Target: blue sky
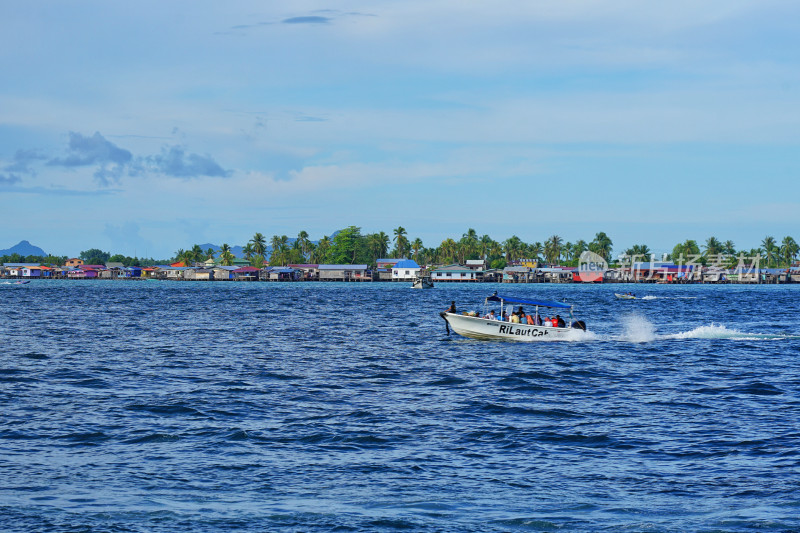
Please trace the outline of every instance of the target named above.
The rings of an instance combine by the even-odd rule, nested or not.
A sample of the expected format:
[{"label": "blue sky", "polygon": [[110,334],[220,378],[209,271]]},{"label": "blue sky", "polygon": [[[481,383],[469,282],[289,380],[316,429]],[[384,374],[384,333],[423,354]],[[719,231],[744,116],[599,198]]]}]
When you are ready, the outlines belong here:
[{"label": "blue sky", "polygon": [[613,240],[615,253],[640,242],[662,252],[687,238],[733,240],[739,248],[757,247],[765,235],[800,237],[800,5],[796,2],[727,0],[656,2],[606,0],[467,3],[445,0],[382,2],[175,1],[167,2],[7,2],[0,23],[0,210],[0,249],[26,239],[52,253],[71,256],[89,248],[164,258],[195,243],[244,244],[256,232],[294,236],[303,229],[315,240],[349,224],[388,233],[400,224],[430,247],[473,228],[500,241],[514,235],[529,243],[557,234],[569,242],[605,231]]}]

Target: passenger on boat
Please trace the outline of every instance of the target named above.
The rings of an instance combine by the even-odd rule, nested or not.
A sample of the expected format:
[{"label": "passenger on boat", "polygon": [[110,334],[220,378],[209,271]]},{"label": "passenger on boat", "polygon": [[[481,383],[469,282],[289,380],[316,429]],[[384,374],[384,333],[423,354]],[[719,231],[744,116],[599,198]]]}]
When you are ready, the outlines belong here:
[{"label": "passenger on boat", "polygon": [[497,320],[497,317],[494,310],[491,310],[488,314],[483,317],[483,318],[491,320]]},{"label": "passenger on boat", "polygon": [[451,305],[450,306],[446,311],[447,313],[451,313],[455,314],[457,312],[456,310],[456,306],[455,301],[451,301]]},{"label": "passenger on boat", "polygon": [[531,315],[527,315],[526,318],[528,324],[531,325],[535,325],[535,321],[533,316]]},{"label": "passenger on boat", "polygon": [[556,323],[557,327],[561,328],[565,328],[566,326],[565,321],[559,316],[561,315],[556,315]]},{"label": "passenger on boat", "polygon": [[520,322],[520,318],[518,314],[512,313],[512,315],[510,317],[510,322],[513,323],[518,323]]},{"label": "passenger on boat", "polygon": [[543,326],[546,327],[552,327],[552,323],[550,318],[549,317],[545,317],[543,322]]},{"label": "passenger on boat", "polygon": [[504,310],[502,314],[501,321],[502,321],[506,322],[510,320],[509,319],[508,315]]}]

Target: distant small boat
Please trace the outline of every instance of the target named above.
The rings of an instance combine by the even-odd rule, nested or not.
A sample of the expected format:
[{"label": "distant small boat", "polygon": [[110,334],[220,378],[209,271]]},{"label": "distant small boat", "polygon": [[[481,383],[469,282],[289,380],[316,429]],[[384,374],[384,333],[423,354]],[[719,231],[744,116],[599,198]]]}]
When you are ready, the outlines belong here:
[{"label": "distant small boat", "polygon": [[615,297],[619,299],[637,299],[637,297],[635,295],[631,294],[625,294],[615,293]]},{"label": "distant small boat", "polygon": [[433,282],[430,277],[416,277],[412,283],[412,288],[417,289],[424,289],[433,288],[434,286]]},{"label": "distant small boat", "polygon": [[30,283],[30,280],[19,280],[14,284],[26,284]]}]

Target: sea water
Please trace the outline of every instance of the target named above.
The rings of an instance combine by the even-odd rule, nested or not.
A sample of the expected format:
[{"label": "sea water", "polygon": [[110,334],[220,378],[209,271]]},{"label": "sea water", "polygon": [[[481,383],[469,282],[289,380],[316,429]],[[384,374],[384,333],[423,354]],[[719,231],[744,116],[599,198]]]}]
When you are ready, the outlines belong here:
[{"label": "sea water", "polygon": [[[674,286],[438,284],[433,290],[412,290],[407,283],[207,283],[134,281],[36,281],[24,286],[0,286],[0,530],[5,531],[711,531],[800,531],[800,286]],[[519,297],[568,301],[590,332],[570,341],[542,343],[485,342],[448,335],[439,313],[455,300],[459,310],[485,311],[483,299],[495,290]],[[640,300],[616,300],[619,290],[636,292]]]}]

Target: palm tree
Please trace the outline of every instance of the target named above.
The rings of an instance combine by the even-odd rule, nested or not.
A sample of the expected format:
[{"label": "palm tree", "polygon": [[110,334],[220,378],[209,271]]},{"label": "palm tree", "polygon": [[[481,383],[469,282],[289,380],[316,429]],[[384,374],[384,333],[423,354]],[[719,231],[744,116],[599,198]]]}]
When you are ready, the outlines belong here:
[{"label": "palm tree", "polygon": [[289,241],[288,236],[282,235],[279,240],[279,245],[280,251],[285,261],[288,255],[289,249],[290,251],[289,245]]},{"label": "palm tree", "polygon": [[631,262],[635,258],[638,260],[649,259],[651,254],[649,247],[645,244],[637,244],[626,250],[625,254],[631,257]]},{"label": "palm tree", "polygon": [[723,252],[727,255],[732,256],[736,255],[736,251],[734,242],[731,240],[727,240],[723,245]]},{"label": "palm tree", "polygon": [[722,242],[717,239],[717,238],[713,236],[709,237],[704,245],[704,254],[707,258],[712,260],[717,259],[721,255],[725,248]]},{"label": "palm tree", "polygon": [[488,253],[489,257],[499,258],[503,255],[504,251],[504,247],[500,242],[492,240],[489,247]]},{"label": "palm tree", "polygon": [[190,253],[191,253],[191,258],[192,262],[199,262],[203,260],[204,254],[203,250],[199,244],[194,244]]},{"label": "palm tree", "polygon": [[582,253],[588,250],[588,244],[583,239],[579,239],[573,246],[573,259],[579,259]]},{"label": "palm tree", "polygon": [[390,237],[382,231],[377,234],[377,241],[379,244],[378,250],[378,254],[380,258],[385,258],[389,251],[389,247],[391,242]]},{"label": "palm tree", "polygon": [[331,241],[329,236],[324,236],[320,240],[316,247],[312,252],[312,263],[322,263],[327,260],[327,255],[331,247]]},{"label": "palm tree", "polygon": [[314,256],[315,255],[317,246],[312,242],[309,241],[307,248],[308,251],[306,256],[306,261],[311,261],[311,260]]},{"label": "palm tree", "polygon": [[254,251],[250,242],[248,242],[243,248],[243,252],[245,256],[245,258],[249,261],[252,257],[254,253]]},{"label": "palm tree", "polygon": [[411,244],[411,248],[413,255],[418,261],[420,252],[423,248],[423,244],[422,240],[418,237],[414,239],[414,240]]},{"label": "palm tree", "polygon": [[487,259],[493,244],[493,239],[487,234],[485,234],[479,238],[479,251],[481,258],[485,260]]},{"label": "palm tree", "polygon": [[573,244],[568,241],[563,244],[562,250],[562,254],[561,254],[565,261],[572,261],[574,258]]},{"label": "palm tree", "polygon": [[768,265],[772,263],[775,264],[779,249],[773,236],[768,236],[764,238],[761,244],[761,248],[763,249],[764,253],[764,257]]},{"label": "palm tree", "polygon": [[563,243],[563,239],[557,235],[552,235],[545,243],[545,247],[544,251],[547,262],[551,264],[557,263],[561,254],[561,251]]},{"label": "palm tree", "polygon": [[223,243],[220,250],[220,254],[221,264],[224,266],[231,266],[234,258],[233,254],[231,252],[231,248],[227,243]]},{"label": "palm tree", "polygon": [[541,242],[537,241],[528,245],[526,253],[530,258],[538,263],[539,262],[544,251],[544,248]]},{"label": "palm tree", "polygon": [[271,239],[270,240],[270,248],[272,249],[272,253],[276,253],[274,252],[279,248],[280,244],[280,237],[277,235],[273,235]]},{"label": "palm tree", "polygon": [[275,235],[271,240],[272,250],[272,254],[270,258],[270,264],[276,266],[281,266],[287,263],[289,249],[288,248],[288,237],[285,235],[280,236]]},{"label": "palm tree", "polygon": [[451,238],[446,238],[441,244],[439,248],[439,261],[447,263],[451,263],[456,261],[456,257],[458,250],[458,244]]},{"label": "palm tree", "polygon": [[439,247],[433,247],[431,248],[424,248],[421,252],[421,258],[422,262],[417,261],[421,264],[427,264],[440,263],[439,258]]},{"label": "palm tree", "polygon": [[309,240],[309,234],[303,230],[299,232],[296,241],[298,244],[303,256],[308,257],[309,252],[311,243]]},{"label": "palm tree", "polygon": [[194,245],[191,250],[186,250],[181,258],[178,258],[187,266],[191,266],[196,260],[196,253],[195,249],[201,250],[198,245]]},{"label": "palm tree", "polygon": [[596,233],[596,235],[594,240],[589,244],[589,250],[601,256],[604,260],[608,261],[611,255],[613,241],[603,232]]},{"label": "palm tree", "polygon": [[256,232],[250,242],[252,249],[253,254],[257,255],[264,256],[266,252],[266,240],[263,234]]},{"label": "palm tree", "polygon": [[395,246],[397,253],[397,257],[400,258],[404,257],[407,247],[406,229],[400,226],[393,230],[395,237]]},{"label": "palm tree", "polygon": [[469,228],[467,232],[463,234],[459,243],[461,248],[460,252],[463,260],[467,257],[477,253],[479,248],[479,240],[476,232],[473,228]]},{"label": "palm tree", "polygon": [[419,251],[418,255],[416,258],[417,264],[424,265],[433,263],[435,248],[427,248],[423,246]]},{"label": "palm tree", "polygon": [[369,234],[366,237],[367,247],[374,263],[379,259],[385,258],[390,243],[388,235],[381,231],[382,232]]},{"label": "palm tree", "polygon": [[673,248],[672,257],[673,262],[676,261],[686,264],[686,263],[695,261],[700,254],[700,249],[695,240],[687,239],[686,241],[677,245]]},{"label": "palm tree", "polygon": [[790,236],[786,236],[782,241],[780,251],[782,257],[786,265],[787,266],[791,266],[795,258],[800,251],[800,247],[796,241]]},{"label": "palm tree", "polygon": [[503,243],[503,249],[505,256],[506,261],[510,264],[511,262],[520,258],[520,253],[524,245],[520,239],[515,234],[513,236],[507,239]]},{"label": "palm tree", "polygon": [[212,248],[210,247],[205,251],[206,259],[211,259],[212,261],[215,257],[216,251]]}]

